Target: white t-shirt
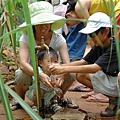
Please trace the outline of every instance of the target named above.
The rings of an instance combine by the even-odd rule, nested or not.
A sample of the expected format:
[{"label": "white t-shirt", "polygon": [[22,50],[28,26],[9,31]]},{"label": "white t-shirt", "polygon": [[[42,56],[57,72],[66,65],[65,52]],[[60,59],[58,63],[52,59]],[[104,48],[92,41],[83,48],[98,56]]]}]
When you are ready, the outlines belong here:
[{"label": "white t-shirt", "polygon": [[[58,50],[61,45],[66,42],[65,38],[60,34],[56,32],[53,32],[52,37],[50,42],[49,47],[51,47],[59,54]],[[22,42],[20,41],[25,42],[29,47],[28,41],[28,37],[26,33],[24,33],[20,38],[19,42]],[[36,43],[34,39],[34,44],[36,47]]]},{"label": "white t-shirt", "polygon": [[[56,51],[58,51],[59,47],[64,43],[66,42],[66,41],[62,35],[55,32],[53,32],[52,37],[50,42],[49,47],[51,47]],[[21,36],[19,41],[25,42],[29,47],[28,42],[28,38],[27,33],[26,35],[25,33]],[[36,47],[36,43],[34,40],[35,45]]]}]

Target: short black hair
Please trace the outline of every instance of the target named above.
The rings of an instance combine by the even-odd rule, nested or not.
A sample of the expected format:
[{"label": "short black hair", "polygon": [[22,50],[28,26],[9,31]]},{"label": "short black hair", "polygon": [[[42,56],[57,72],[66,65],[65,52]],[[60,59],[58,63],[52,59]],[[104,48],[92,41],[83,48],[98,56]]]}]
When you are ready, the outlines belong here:
[{"label": "short black hair", "polygon": [[[97,35],[98,33],[99,32],[103,33],[106,27],[102,27],[100,28],[96,31],[95,32]],[[109,28],[110,30],[108,36],[109,39],[114,33],[113,30],[113,28]]]},{"label": "short black hair", "polygon": [[41,50],[38,51],[38,60],[43,60],[45,54],[48,54],[48,51],[50,55],[51,54],[55,56],[57,56],[58,59],[58,55],[56,51],[51,47],[49,47],[49,52],[47,49]]},{"label": "short black hair", "polygon": [[70,12],[71,11],[75,11],[75,7],[77,0],[67,0],[67,1],[62,3],[62,4],[67,5],[68,4],[67,10],[66,13]]},{"label": "short black hair", "polygon": [[52,4],[52,1],[51,0],[47,1]]}]

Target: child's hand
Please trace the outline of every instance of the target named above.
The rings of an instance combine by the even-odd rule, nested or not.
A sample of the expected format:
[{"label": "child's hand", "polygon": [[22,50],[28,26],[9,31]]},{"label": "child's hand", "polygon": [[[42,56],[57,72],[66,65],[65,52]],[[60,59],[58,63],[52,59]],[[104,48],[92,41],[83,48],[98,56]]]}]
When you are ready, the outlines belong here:
[{"label": "child's hand", "polygon": [[51,82],[51,83],[53,86],[53,87],[57,88],[61,86],[64,80],[64,79],[63,75],[51,75],[53,76]]},{"label": "child's hand", "polygon": [[51,75],[51,83],[54,88],[55,88],[56,82],[57,80],[56,75]]}]

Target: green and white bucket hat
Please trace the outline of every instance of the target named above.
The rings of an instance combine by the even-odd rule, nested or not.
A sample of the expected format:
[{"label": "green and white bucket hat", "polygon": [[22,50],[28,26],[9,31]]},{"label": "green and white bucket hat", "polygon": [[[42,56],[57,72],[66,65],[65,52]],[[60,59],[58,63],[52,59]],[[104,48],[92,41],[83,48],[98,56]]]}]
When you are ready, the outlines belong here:
[{"label": "green and white bucket hat", "polygon": [[[31,21],[32,26],[33,25],[44,24],[51,23],[51,30],[53,31],[58,29],[62,27],[66,21],[65,17],[59,16],[54,14],[53,7],[49,2],[43,1],[39,1],[41,2],[35,2],[29,5],[29,9]],[[23,27],[27,26],[26,22],[24,22],[24,23],[19,26],[19,27]]]}]

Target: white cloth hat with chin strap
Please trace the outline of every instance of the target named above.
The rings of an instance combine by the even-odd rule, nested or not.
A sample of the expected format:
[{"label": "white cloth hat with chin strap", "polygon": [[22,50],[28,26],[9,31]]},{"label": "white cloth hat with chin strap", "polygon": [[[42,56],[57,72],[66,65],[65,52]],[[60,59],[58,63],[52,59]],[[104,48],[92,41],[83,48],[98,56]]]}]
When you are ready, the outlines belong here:
[{"label": "white cloth hat with chin strap", "polygon": [[[63,17],[58,15],[54,15],[53,8],[53,7],[49,2],[43,1],[39,1],[41,2],[35,2],[29,5],[29,9],[31,20],[31,24],[33,25],[44,24],[51,23],[51,30],[53,31],[58,29],[62,27],[66,21],[65,17]],[[25,21],[24,23],[19,26],[20,27],[25,27],[27,25]]]}]

